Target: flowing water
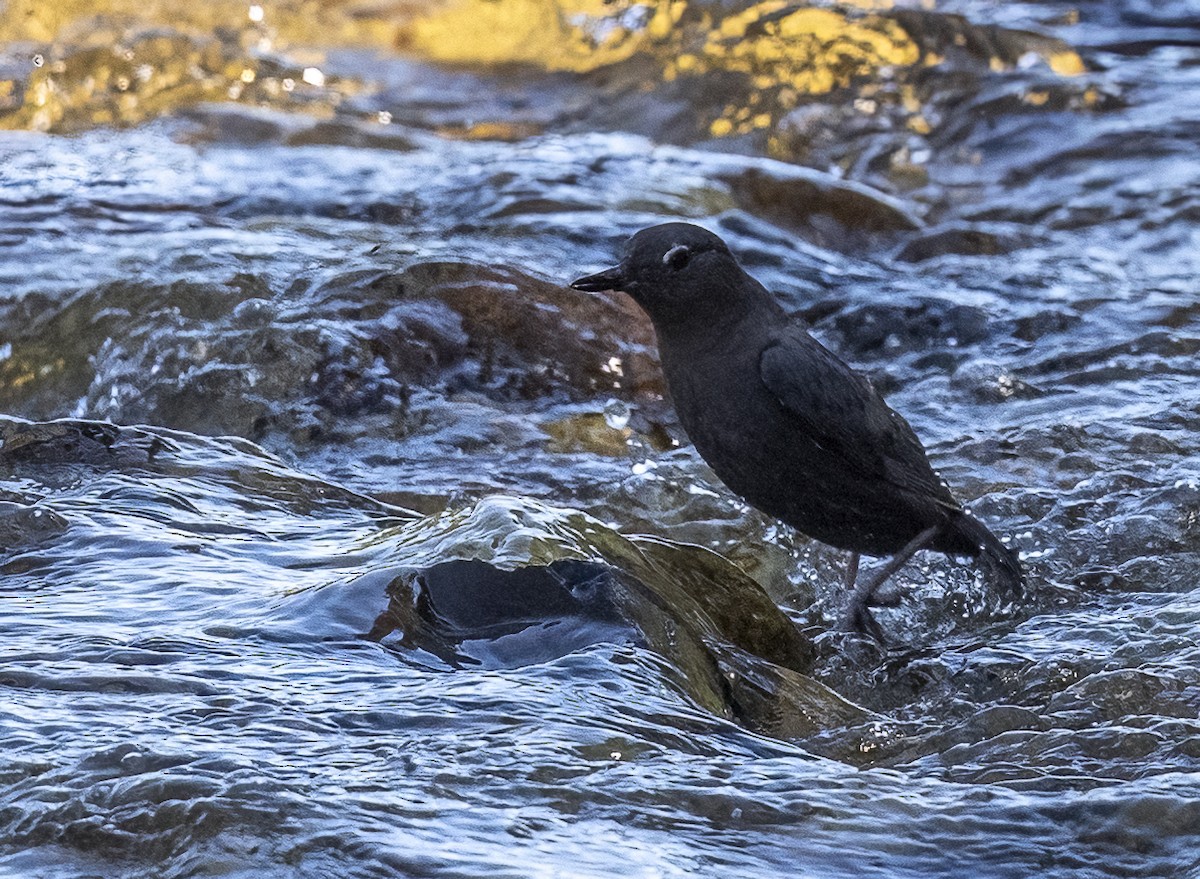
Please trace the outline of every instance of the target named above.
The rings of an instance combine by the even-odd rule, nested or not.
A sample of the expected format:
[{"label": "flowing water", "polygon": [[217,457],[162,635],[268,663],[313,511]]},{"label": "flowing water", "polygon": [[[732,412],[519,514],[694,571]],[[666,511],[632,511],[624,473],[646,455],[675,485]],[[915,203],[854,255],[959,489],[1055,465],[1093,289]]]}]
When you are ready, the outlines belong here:
[{"label": "flowing water", "polygon": [[[0,1],[0,874],[22,877],[279,876],[1200,877],[1200,8],[1191,2],[777,4],[563,0],[214,4]],[[878,610],[886,651],[837,633],[844,556],[763,517],[728,494],[689,446],[665,397],[650,327],[627,300],[567,290],[569,279],[611,264],[622,239],[643,226],[679,217],[711,227],[817,336],[868,373],[912,423],[955,492],[1023,555],[1030,593],[1012,603],[957,560],[921,557],[898,577],[898,605]]]}]

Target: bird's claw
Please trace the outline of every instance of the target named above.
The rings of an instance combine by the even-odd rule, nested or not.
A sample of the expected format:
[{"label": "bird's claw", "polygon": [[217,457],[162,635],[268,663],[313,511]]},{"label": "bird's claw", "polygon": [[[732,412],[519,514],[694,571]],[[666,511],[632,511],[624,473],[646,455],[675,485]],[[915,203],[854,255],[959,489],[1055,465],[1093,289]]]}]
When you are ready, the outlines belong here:
[{"label": "bird's claw", "polygon": [[842,630],[855,633],[869,637],[876,643],[885,647],[887,642],[883,629],[875,619],[868,606],[867,602],[856,596],[851,602],[843,616],[840,626]]}]

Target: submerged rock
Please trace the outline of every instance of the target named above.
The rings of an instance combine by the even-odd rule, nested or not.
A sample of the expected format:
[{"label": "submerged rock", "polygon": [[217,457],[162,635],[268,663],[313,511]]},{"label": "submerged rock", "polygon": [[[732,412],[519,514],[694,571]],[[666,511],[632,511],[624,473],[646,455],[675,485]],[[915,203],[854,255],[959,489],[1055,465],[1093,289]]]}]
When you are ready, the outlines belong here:
[{"label": "submerged rock", "polygon": [[[152,578],[182,589],[202,573],[213,535],[224,535],[219,558],[234,550],[286,579],[299,564],[308,582],[276,609],[270,595],[254,624],[253,595],[240,596],[243,619],[205,623],[210,634],[244,636],[249,625],[318,639],[350,634],[382,643],[409,661],[449,669],[474,666],[514,668],[551,660],[601,642],[655,652],[669,665],[674,684],[705,709],[766,734],[795,738],[864,721],[868,714],[805,674],[816,655],[812,644],[754,581],[713,551],[650,537],[625,537],[585,514],[514,497],[488,497],[471,507],[424,518],[289,469],[248,442],[208,439],[169,430],[69,420],[39,423],[0,418],[0,493],[19,488],[26,504],[37,503],[41,516],[16,503],[0,502],[0,533],[18,532],[26,547],[6,542],[0,561],[3,570],[50,569],[79,564],[79,546],[130,569],[153,557]],[[135,523],[136,540],[114,540],[114,534]],[[323,534],[328,558],[310,541]],[[9,568],[22,548],[27,552],[17,568]],[[34,520],[54,526],[29,529]]]},{"label": "submerged rock", "polygon": [[865,719],[867,714],[804,674],[816,656],[813,646],[756,583],[717,554],[701,548],[648,537],[623,537],[582,513],[558,510],[520,498],[489,497],[466,509],[404,526],[380,539],[401,542],[403,569],[387,586],[388,606],[374,621],[368,636],[399,649],[420,649],[452,665],[517,666],[548,660],[599,640],[615,639],[662,653],[681,676],[681,685],[700,705],[766,734],[795,738]]},{"label": "submerged rock", "polygon": [[26,544],[51,539],[65,531],[69,523],[63,516],[34,504],[24,504],[0,499],[0,544],[11,549]]},{"label": "submerged rock", "polygon": [[255,276],[237,275],[225,284],[181,282],[167,286],[124,282],[103,285],[62,300],[34,295],[8,305],[0,342],[10,347],[0,366],[0,409],[37,418],[71,415],[71,400],[80,411],[124,422],[148,421],[199,433],[236,435],[260,441],[285,437],[292,443],[329,437],[412,433],[437,420],[442,403],[472,395],[495,406],[587,399],[599,394],[622,397],[661,396],[662,383],[647,323],[619,298],[585,296],[515,270],[464,263],[417,263],[399,272],[348,272],[318,281],[304,297],[305,280],[284,292]]}]

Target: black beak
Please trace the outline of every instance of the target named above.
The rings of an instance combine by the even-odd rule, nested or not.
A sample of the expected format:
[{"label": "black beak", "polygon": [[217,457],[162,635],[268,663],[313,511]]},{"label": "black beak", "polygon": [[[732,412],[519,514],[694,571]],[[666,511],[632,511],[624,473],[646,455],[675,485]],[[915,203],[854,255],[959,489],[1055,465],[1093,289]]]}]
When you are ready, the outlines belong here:
[{"label": "black beak", "polygon": [[613,290],[621,291],[626,280],[621,266],[617,266],[595,274],[579,278],[571,282],[570,286],[575,289],[587,292],[597,292]]}]

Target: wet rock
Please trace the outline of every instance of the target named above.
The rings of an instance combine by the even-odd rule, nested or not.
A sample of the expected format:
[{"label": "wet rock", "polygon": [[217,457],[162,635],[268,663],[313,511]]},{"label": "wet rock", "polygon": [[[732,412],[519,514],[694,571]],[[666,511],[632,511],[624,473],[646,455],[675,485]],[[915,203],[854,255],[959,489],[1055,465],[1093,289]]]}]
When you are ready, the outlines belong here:
[{"label": "wet rock", "polygon": [[41,423],[6,418],[0,418],[0,459],[7,477],[40,468],[51,470],[60,466],[64,472],[74,466],[102,469],[116,468],[150,463],[158,453],[171,448],[171,444],[162,436],[132,428],[126,429],[100,422],[66,420]]},{"label": "wet rock", "polygon": [[1038,397],[1042,394],[1038,389],[1024,381],[1003,365],[992,361],[972,360],[958,366],[953,375],[951,383],[954,388],[971,393],[979,402],[998,403],[1014,398],[1022,399]]},{"label": "wet rock", "polygon": [[400,130],[380,121],[379,113],[371,114],[372,118],[357,118],[344,114],[330,120],[320,120],[281,109],[233,104],[204,103],[182,109],[178,114],[189,123],[179,137],[187,143],[280,144],[291,146],[342,146],[361,149],[379,149],[407,152],[417,149],[410,137]]},{"label": "wet rock", "polygon": [[579,415],[544,423],[542,428],[553,438],[549,450],[560,452],[585,451],[600,455],[623,456],[629,453],[629,438],[632,433],[629,429],[616,429],[610,425],[602,413],[585,413]]},{"label": "wet rock", "polygon": [[16,549],[26,544],[39,542],[57,537],[70,525],[66,518],[52,510],[36,506],[0,500],[0,544],[9,549]]},{"label": "wet rock", "polygon": [[1119,669],[1112,671],[1092,674],[1058,694],[1051,700],[1048,709],[1062,719],[1070,717],[1072,725],[1083,726],[1140,715],[1176,716],[1186,718],[1195,717],[1195,707],[1184,682],[1152,672],[1133,669]]},{"label": "wet rock", "polygon": [[1016,319],[1014,326],[1014,336],[1019,339],[1032,342],[1051,334],[1064,332],[1080,323],[1081,317],[1073,312],[1062,309],[1047,309]]},{"label": "wet rock", "polygon": [[[205,102],[226,102],[303,109],[327,114],[362,88],[359,83],[277,54],[278,45],[328,45],[339,42],[392,48],[394,29],[412,15],[403,5],[365,2],[332,2],[316,7],[292,0],[272,4],[267,20],[248,17],[246,3],[218,0],[188,7],[117,2],[104,7],[107,15],[96,14],[100,8],[23,3],[0,20],[0,42],[29,42],[46,46],[38,64],[21,70],[10,93],[24,100],[0,101],[0,127],[66,132],[83,130],[98,125],[132,125]],[[234,131],[252,142],[261,136],[273,139],[275,131],[247,123],[254,111],[231,120]],[[326,136],[357,138],[359,134],[326,131]]]},{"label": "wet rock", "polygon": [[159,427],[118,426],[110,423],[72,419],[36,423],[0,415],[0,480],[14,481],[29,487],[23,499],[44,502],[58,492],[82,488],[116,473],[153,474],[181,479],[200,472],[227,489],[241,490],[255,498],[247,501],[247,510],[279,503],[303,513],[327,505],[337,508],[350,506],[381,517],[413,517],[413,513],[292,471],[252,443],[230,438],[211,440]]},{"label": "wet rock", "polygon": [[[352,564],[335,552],[330,575],[318,589],[300,589],[272,613],[274,637],[328,637],[350,629],[406,654],[416,653],[456,667],[514,668],[551,660],[599,643],[626,644],[659,654],[697,704],[763,732],[791,737],[865,718],[866,714],[805,674],[813,662],[815,647],[757,584],[722,557],[708,550],[649,537],[627,538],[583,513],[552,508],[524,498],[492,497],[470,507],[424,518],[294,471],[249,444],[151,428],[126,428],[80,421],[33,423],[0,419],[0,481],[38,489],[35,506],[0,500],[0,529],[37,540],[40,565],[57,565],[108,523],[133,515],[147,530],[125,552],[149,552],[157,570],[184,569],[214,534],[237,532],[247,543],[272,545],[294,530],[322,529],[320,517],[334,517],[354,548]],[[57,509],[91,508],[93,494],[105,501],[101,523],[85,515],[70,544],[58,544],[66,519]],[[298,558],[285,550],[274,562],[287,569]],[[214,626],[215,636],[234,637],[233,627]],[[278,550],[271,547],[255,558],[267,564]],[[29,526],[40,520],[33,507],[46,511],[36,535]],[[238,515],[221,512],[232,503]]]},{"label": "wet rock", "polygon": [[293,133],[285,141],[290,146],[308,146],[315,145],[340,146],[361,149],[381,149],[407,153],[417,148],[411,139],[398,129],[388,127],[387,117],[377,113],[374,120],[345,119],[329,121],[319,121],[310,127]]},{"label": "wet rock", "polygon": [[69,415],[63,401],[82,400],[76,410],[124,422],[154,422],[208,434],[230,434],[261,440],[289,436],[292,442],[383,432],[405,435],[421,430],[439,401],[474,393],[492,405],[528,405],[540,400],[581,400],[597,394],[662,397],[662,384],[648,322],[622,297],[589,297],[515,271],[460,263],[425,263],[397,272],[350,272],[320,282],[300,303],[254,278],[238,276],[225,285],[182,283],[166,286],[125,283],[105,285],[60,302],[34,295],[11,305],[9,329],[0,336],[12,351],[0,364],[0,407],[36,417]]},{"label": "wet rock", "polygon": [[925,349],[937,346],[960,347],[977,343],[989,337],[989,315],[979,307],[957,304],[938,299],[923,299],[904,305],[878,303],[840,311],[833,319],[833,325],[840,335],[839,350],[852,357],[893,356],[897,353]]},{"label": "wet rock", "polygon": [[601,641],[645,645],[639,627],[622,613],[629,601],[614,569],[594,562],[563,560],[544,565],[505,571],[477,560],[447,561],[394,580],[388,587],[389,608],[377,618],[367,638],[408,650],[423,650],[454,666],[481,664],[489,668],[514,668],[547,661]]},{"label": "wet rock", "polygon": [[[1061,40],[1032,33],[973,23],[958,14],[908,9],[861,13],[815,5],[674,3],[594,5],[568,0],[526,3],[522,16],[501,13],[482,0],[470,0],[420,16],[401,30],[404,46],[432,60],[483,67],[518,64],[586,74],[598,98],[561,112],[571,124],[636,131],[661,141],[690,142],[712,138],[818,166],[856,164],[846,153],[865,154],[878,133],[897,148],[895,133],[930,132],[922,107],[937,87],[930,84],[967,71],[973,78],[1038,59],[1058,75],[1073,75],[1085,69],[1078,55]],[[851,113],[833,113],[835,131],[826,148],[813,149],[795,122],[809,108],[852,106]]]},{"label": "wet rock", "polygon": [[246,146],[282,142],[304,128],[306,122],[303,118],[297,119],[295,115],[272,109],[215,104],[200,104],[195,107],[184,109],[180,115],[191,124],[183,138],[187,142],[196,144],[209,143],[228,143]]},{"label": "wet rock", "polygon": [[369,637],[402,650],[421,650],[451,664],[514,667],[559,656],[599,640],[629,642],[664,654],[681,672],[691,695],[702,705],[766,733],[796,738],[830,726],[862,721],[864,713],[803,674],[813,661],[813,647],[758,585],[713,552],[647,537],[623,538],[583,514],[558,511],[518,498],[488,498],[469,510],[453,512],[403,528],[395,537],[402,542],[404,572],[389,583],[387,608],[373,621]]},{"label": "wet rock", "polygon": [[[253,56],[227,33],[197,34],[157,28],[150,30],[101,27],[78,41],[67,38],[52,46],[44,66],[31,68],[20,108],[0,117],[0,127],[66,132],[85,130],[100,124],[130,125],[206,101],[258,101],[297,105],[335,103],[334,80],[318,89],[305,84],[298,90],[293,85],[303,79],[303,70]],[[251,112],[229,116],[224,133],[245,143],[277,137],[277,120]],[[284,80],[294,84],[286,89]]]},{"label": "wet rock", "polygon": [[920,262],[948,255],[975,256],[993,256],[1009,252],[1028,243],[1028,239],[1013,232],[994,231],[976,226],[964,226],[934,230],[906,243],[897,254],[897,259],[909,262]]},{"label": "wet rock", "polygon": [[785,227],[805,232],[817,243],[838,249],[849,248],[862,241],[862,237],[847,233],[893,233],[917,229],[922,224],[897,202],[870,188],[844,181],[807,169],[773,165],[771,169],[749,168],[737,174],[726,174],[724,178],[743,208]]},{"label": "wet rock", "polygon": [[919,45],[923,56],[933,54],[940,57],[955,56],[991,66],[995,63],[1012,67],[1031,54],[1042,59],[1058,74],[1075,75],[1084,72],[1084,62],[1071,47],[1059,39],[1032,32],[974,23],[964,16],[923,9],[907,8],[890,11],[887,16],[901,25],[907,34]]},{"label": "wet rock", "polygon": [[[621,395],[662,392],[663,386],[652,344],[652,330],[626,297],[586,297],[565,287],[535,279],[513,270],[450,263],[417,265],[406,273],[416,286],[460,315],[470,352],[479,362],[478,380],[498,392],[541,396],[560,389],[589,395],[611,389]],[[613,356],[621,367],[621,376],[614,375]]]}]

